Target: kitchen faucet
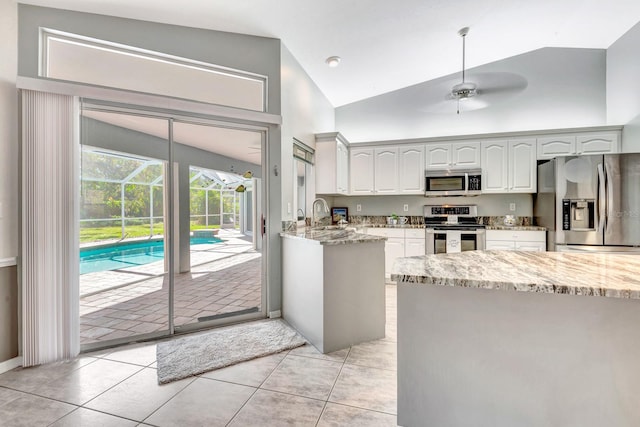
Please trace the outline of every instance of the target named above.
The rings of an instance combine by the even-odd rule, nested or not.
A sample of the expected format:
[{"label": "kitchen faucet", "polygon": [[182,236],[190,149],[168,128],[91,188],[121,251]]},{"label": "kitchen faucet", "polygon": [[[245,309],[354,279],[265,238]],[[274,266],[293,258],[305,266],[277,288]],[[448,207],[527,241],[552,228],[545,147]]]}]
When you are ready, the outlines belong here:
[{"label": "kitchen faucet", "polygon": [[321,203],[323,209],[325,213],[329,213],[329,208],[327,203],[325,199],[321,198],[317,198],[313,201],[312,206],[312,225],[318,225],[319,221],[316,217],[317,215],[316,204],[317,202]]}]

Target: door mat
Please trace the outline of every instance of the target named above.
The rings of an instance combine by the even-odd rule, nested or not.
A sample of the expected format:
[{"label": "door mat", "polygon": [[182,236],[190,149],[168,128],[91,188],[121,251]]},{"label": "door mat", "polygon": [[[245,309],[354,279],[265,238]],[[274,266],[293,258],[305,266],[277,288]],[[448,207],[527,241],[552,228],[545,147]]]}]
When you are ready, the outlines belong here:
[{"label": "door mat", "polygon": [[196,375],[256,358],[276,353],[303,345],[307,342],[300,334],[280,319],[248,323],[227,327],[159,343],[157,347],[157,367],[158,383],[162,384]]}]

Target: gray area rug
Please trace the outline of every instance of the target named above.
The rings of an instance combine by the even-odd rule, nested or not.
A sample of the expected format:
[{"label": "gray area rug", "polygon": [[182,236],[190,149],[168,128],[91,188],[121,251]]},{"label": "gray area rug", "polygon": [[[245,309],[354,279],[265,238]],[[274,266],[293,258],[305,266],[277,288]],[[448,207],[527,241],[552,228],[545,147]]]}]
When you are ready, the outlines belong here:
[{"label": "gray area rug", "polygon": [[281,320],[277,319],[228,327],[208,332],[160,343],[157,346],[157,367],[158,383],[162,384],[271,354],[294,348],[305,344],[306,340],[296,331]]}]

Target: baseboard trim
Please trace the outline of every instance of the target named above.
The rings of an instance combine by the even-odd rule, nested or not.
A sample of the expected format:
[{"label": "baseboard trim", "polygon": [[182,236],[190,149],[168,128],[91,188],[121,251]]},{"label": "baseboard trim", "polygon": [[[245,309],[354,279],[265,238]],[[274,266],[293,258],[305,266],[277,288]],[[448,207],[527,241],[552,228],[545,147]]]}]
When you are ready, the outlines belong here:
[{"label": "baseboard trim", "polygon": [[273,311],[269,312],[269,318],[280,318],[281,316],[281,311],[279,310],[275,310],[277,311]]},{"label": "baseboard trim", "polygon": [[17,367],[22,366],[23,359],[21,355],[17,357],[13,358],[3,362],[0,362],[0,374],[11,370]]}]

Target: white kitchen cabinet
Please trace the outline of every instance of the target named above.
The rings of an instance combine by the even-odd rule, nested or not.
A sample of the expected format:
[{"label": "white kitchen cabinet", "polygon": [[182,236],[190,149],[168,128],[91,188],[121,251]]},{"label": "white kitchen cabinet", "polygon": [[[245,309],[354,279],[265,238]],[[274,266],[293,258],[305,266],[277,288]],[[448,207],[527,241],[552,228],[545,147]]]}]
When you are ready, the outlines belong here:
[{"label": "white kitchen cabinet", "polygon": [[355,195],[370,195],[374,194],[374,148],[354,148],[352,147],[350,151],[350,166],[349,170],[350,182],[350,194]]},{"label": "white kitchen cabinet", "polygon": [[537,138],[537,159],[548,159],[561,156],[599,154],[608,154],[620,152],[620,132],[602,132],[600,133],[586,133],[559,135],[540,137]]},{"label": "white kitchen cabinet", "polygon": [[374,165],[374,194],[394,194],[398,193],[398,146],[392,146],[390,147],[378,147],[374,149],[374,156],[375,160]]},{"label": "white kitchen cabinet", "polygon": [[421,194],[424,192],[425,178],[425,164],[424,145],[416,146],[400,146],[398,150],[398,193],[403,194]]},{"label": "white kitchen cabinet", "polygon": [[509,153],[508,155],[509,145],[507,140],[495,140],[493,141],[483,141],[481,144],[482,180],[482,193],[501,193],[508,192],[509,178],[508,171]]},{"label": "white kitchen cabinet", "polygon": [[464,142],[440,143],[430,143],[425,146],[426,160],[426,168],[431,169],[480,168],[480,143],[477,141],[466,141]]},{"label": "white kitchen cabinet", "polygon": [[486,230],[486,242],[485,246],[486,250],[506,250],[529,251],[546,251],[546,232],[535,230]]},{"label": "white kitchen cabinet", "polygon": [[425,229],[419,228],[421,229],[405,229],[405,257],[414,256],[422,256],[426,254],[425,247]]},{"label": "white kitchen cabinet", "polygon": [[576,148],[577,154],[582,154],[586,155],[593,154],[608,154],[620,152],[620,146],[619,135],[616,133],[600,133],[598,134],[580,134],[576,136]]},{"label": "white kitchen cabinet", "polygon": [[389,279],[391,269],[397,258],[412,256],[420,256],[425,255],[425,230],[421,228],[417,229],[401,228],[384,228],[386,227],[376,228],[372,227],[367,229],[366,233],[368,234],[387,237],[385,248],[385,276]]},{"label": "white kitchen cabinet", "polygon": [[536,177],[537,173],[536,156],[536,139],[530,139],[494,140],[482,141],[481,146],[482,172],[482,193],[536,193]]},{"label": "white kitchen cabinet", "polygon": [[326,133],[316,135],[316,162],[315,166],[316,186],[316,193],[321,194],[335,194],[346,195],[349,191],[348,181],[349,177],[349,158],[348,143],[344,137],[338,133]]},{"label": "white kitchen cabinet", "polygon": [[515,140],[509,140],[509,148],[508,163],[509,169],[508,173],[509,177],[509,192],[528,193],[535,193],[537,186],[536,175],[537,177],[536,143],[536,139],[517,139]]}]

